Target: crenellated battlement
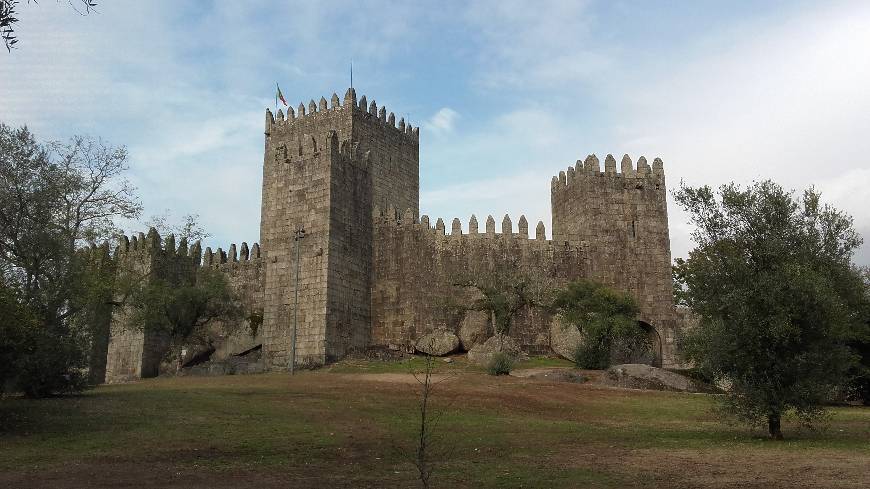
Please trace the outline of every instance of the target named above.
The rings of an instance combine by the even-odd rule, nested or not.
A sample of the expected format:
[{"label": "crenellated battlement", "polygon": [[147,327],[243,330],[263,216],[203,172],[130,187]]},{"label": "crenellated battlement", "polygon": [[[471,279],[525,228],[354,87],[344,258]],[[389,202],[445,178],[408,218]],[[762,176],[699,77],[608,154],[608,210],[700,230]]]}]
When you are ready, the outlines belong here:
[{"label": "crenellated battlement", "polygon": [[148,255],[152,256],[159,255],[165,257],[192,257],[198,260],[201,253],[201,245],[198,240],[190,246],[185,238],[181,238],[177,245],[175,237],[172,233],[163,240],[156,229],[151,227],[147,235],[141,232],[133,236],[118,235],[114,256],[117,259],[127,256],[143,256]]},{"label": "crenellated battlement", "polygon": [[87,247],[77,249],[77,253],[84,258],[92,262],[103,260],[110,260],[114,257],[111,252],[111,246],[108,241],[104,241],[99,244],[93,242],[89,242]]},{"label": "crenellated battlement", "polygon": [[487,218],[484,232],[480,231],[477,217],[473,214],[468,221],[468,233],[463,233],[461,220],[457,218],[452,218],[450,233],[447,233],[445,222],[442,218],[438,218],[433,227],[429,215],[423,215],[418,220],[412,209],[408,208],[400,215],[394,207],[389,207],[385,210],[375,207],[372,214],[375,224],[389,225],[398,228],[409,228],[428,231],[435,235],[444,236],[450,238],[473,238],[492,239],[496,238],[511,239],[524,239],[547,242],[545,226],[542,220],[538,222],[534,231],[534,236],[529,235],[528,221],[524,215],[520,216],[517,225],[517,232],[513,232],[513,222],[509,215],[505,215],[502,220],[501,232],[496,232],[495,219],[491,214]]},{"label": "crenellated battlement", "polygon": [[220,246],[214,251],[208,246],[203,253],[202,267],[220,267],[226,265],[240,264],[242,266],[249,263],[260,262],[262,259],[259,243],[255,243],[249,248],[247,242],[242,242],[237,251],[235,242],[231,244],[226,252]]},{"label": "crenellated battlement", "polygon": [[[131,237],[124,235],[117,236],[118,243],[113,256],[116,259],[126,256],[147,256],[157,254],[167,257],[189,257],[194,259],[204,267],[209,266],[215,266],[230,263],[242,263],[262,260],[259,243],[254,243],[251,247],[245,241],[237,248],[235,243],[231,244],[227,251],[219,247],[214,252],[209,246],[202,250],[199,240],[188,246],[186,238],[182,238],[176,247],[175,236],[171,234],[165,239],[161,239],[157,231],[152,227],[147,235],[141,232]],[[109,243],[105,242],[98,246],[93,243],[82,251],[90,256],[98,257],[104,254],[109,257]]]},{"label": "crenellated battlement", "polygon": [[342,102],[334,92],[329,102],[324,96],[316,103],[312,98],[306,107],[305,103],[300,103],[295,111],[291,105],[286,108],[286,117],[284,110],[279,108],[274,115],[270,109],[266,109],[265,135],[269,135],[290,132],[303,124],[309,125],[313,121],[325,120],[353,115],[357,115],[403,135],[408,139],[415,142],[419,142],[419,127],[414,127],[401,117],[397,124],[395,114],[389,111],[383,106],[379,107],[374,99],[369,103],[364,95],[357,101],[355,89],[349,88]]},{"label": "crenellated battlement", "polygon": [[578,179],[584,179],[595,176],[608,176],[625,179],[627,184],[629,179],[634,180],[636,185],[640,183],[636,180],[648,180],[654,183],[662,183],[664,179],[663,161],[659,158],[655,158],[651,167],[644,156],[639,157],[635,166],[627,154],[623,156],[619,164],[619,171],[617,171],[617,162],[611,153],[605,156],[603,172],[597,155],[592,154],[587,156],[585,160],[578,160],[574,166],[568,167],[566,171],[560,171],[558,175],[552,176],[551,185],[554,191],[569,187]]}]

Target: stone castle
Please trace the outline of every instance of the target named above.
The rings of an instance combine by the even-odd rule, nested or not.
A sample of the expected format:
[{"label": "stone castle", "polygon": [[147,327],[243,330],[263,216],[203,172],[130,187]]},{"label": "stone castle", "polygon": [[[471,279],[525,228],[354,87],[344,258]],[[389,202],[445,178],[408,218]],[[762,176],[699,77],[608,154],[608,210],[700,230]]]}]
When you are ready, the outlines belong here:
[{"label": "stone castle", "polygon": [[[378,346],[409,350],[422,335],[437,329],[459,330],[471,326],[492,332],[492,323],[486,315],[462,313],[443,305],[462,295],[454,280],[471,270],[493,271],[507,267],[560,283],[587,277],[632,294],[640,305],[640,322],[654,339],[656,364],[674,365],[674,337],[678,319],[673,300],[665,182],[662,161],[623,157],[619,163],[609,154],[602,164],[594,154],[561,172],[551,180],[552,239],[546,239],[544,223],[538,222],[532,237],[524,215],[515,223],[506,215],[497,234],[494,217],[488,216],[482,231],[473,215],[464,234],[459,220],[453,218],[449,234],[443,220],[419,215],[419,130],[356,93],[351,87],[341,101],[337,95],[281,112],[266,111],[260,243],[214,251],[159,236],[156,231],[122,240],[113,258],[117,265],[178,281],[193,280],[199,267],[219,268],[250,310],[261,311],[262,322],[255,336],[236,335],[217,346],[213,359],[259,349],[265,370],[287,369],[293,317],[298,318],[296,361],[299,365],[321,365],[356,351]],[[111,314],[106,352],[105,380],[112,382],[157,375],[166,346],[158,335],[126,328],[123,308]],[[516,315],[510,334],[527,353],[549,353],[552,316],[543,309],[530,307]],[[306,234],[299,242],[298,311],[294,311],[295,232],[303,226]],[[463,337],[463,349],[474,347]]]}]

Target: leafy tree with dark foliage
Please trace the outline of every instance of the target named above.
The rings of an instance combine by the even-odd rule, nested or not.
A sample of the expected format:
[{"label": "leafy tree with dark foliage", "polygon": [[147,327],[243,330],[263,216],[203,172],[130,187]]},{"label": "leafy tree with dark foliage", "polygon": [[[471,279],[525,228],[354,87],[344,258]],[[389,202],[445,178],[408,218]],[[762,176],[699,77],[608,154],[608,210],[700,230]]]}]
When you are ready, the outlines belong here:
[{"label": "leafy tree with dark foliage", "polygon": [[586,280],[579,280],[569,284],[563,289],[559,290],[553,303],[553,309],[560,314],[568,325],[578,328],[583,338],[583,343],[579,345],[574,358],[579,368],[600,369],[609,367],[613,359],[622,362],[635,358],[649,350],[650,344],[648,336],[640,327],[637,320],[639,310],[634,300],[630,296],[595,282]]},{"label": "leafy tree with dark foliage", "polygon": [[135,217],[140,210],[132,188],[123,177],[127,156],[126,149],[108,146],[99,141],[76,136],[68,143],[39,144],[25,126],[16,130],[0,123],[0,271],[5,286],[14,290],[14,300],[35,318],[35,328],[28,327],[28,344],[19,360],[18,388],[30,395],[39,396],[79,389],[81,373],[87,364],[88,325],[79,320],[88,306],[104,295],[111,279],[105,271],[90,266],[88,253],[83,251],[89,242],[111,237],[115,232],[114,220],[119,217]]},{"label": "leafy tree with dark foliage", "polygon": [[811,188],[798,197],[769,180],[743,188],[732,183],[715,191],[709,187],[692,188],[684,185],[675,193],[676,201],[687,210],[696,228],[692,236],[697,245],[686,260],[676,260],[676,277],[685,291],[685,301],[700,317],[700,325],[687,335],[683,346],[686,357],[708,376],[731,384],[723,403],[723,411],[751,422],[766,420],[770,437],[782,440],[781,418],[791,412],[808,424],[823,413],[823,405],[843,381],[856,356],[847,343],[866,333],[866,291],[860,273],[850,262],[853,252],[862,242],[848,215],[820,202],[820,194]]},{"label": "leafy tree with dark foliage", "polygon": [[20,301],[15,290],[6,286],[0,278],[0,395],[4,392],[7,385],[15,379],[19,365],[28,342],[28,335],[37,327],[35,317]]},{"label": "leafy tree with dark foliage", "polygon": [[[20,0],[0,0],[0,36],[5,44],[7,50],[11,52],[18,40],[15,35],[15,25],[20,21],[17,17],[17,8],[20,4]],[[86,15],[95,10],[97,4],[95,0],[66,0],[71,8],[82,15]],[[34,3],[39,3],[35,0],[28,0],[27,4]]]},{"label": "leafy tree with dark foliage", "polygon": [[867,297],[867,301],[865,305],[868,308],[864,315],[868,323],[863,334],[858,334],[850,341],[849,345],[855,352],[858,355],[859,359],[852,367],[848,373],[849,380],[845,388],[845,396],[847,400],[854,401],[861,401],[866,406],[870,406],[870,267],[866,267],[862,269]]}]

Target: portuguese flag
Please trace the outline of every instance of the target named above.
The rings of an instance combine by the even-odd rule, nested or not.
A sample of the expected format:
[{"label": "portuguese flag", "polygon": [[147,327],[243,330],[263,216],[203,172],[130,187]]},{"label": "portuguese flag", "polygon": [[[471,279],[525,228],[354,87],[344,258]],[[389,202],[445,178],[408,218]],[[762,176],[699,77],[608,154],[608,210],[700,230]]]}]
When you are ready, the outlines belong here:
[{"label": "portuguese flag", "polygon": [[285,107],[288,106],[288,105],[277,83],[276,84],[277,91],[276,94],[276,106],[277,104],[278,99],[279,100],[283,103]]}]

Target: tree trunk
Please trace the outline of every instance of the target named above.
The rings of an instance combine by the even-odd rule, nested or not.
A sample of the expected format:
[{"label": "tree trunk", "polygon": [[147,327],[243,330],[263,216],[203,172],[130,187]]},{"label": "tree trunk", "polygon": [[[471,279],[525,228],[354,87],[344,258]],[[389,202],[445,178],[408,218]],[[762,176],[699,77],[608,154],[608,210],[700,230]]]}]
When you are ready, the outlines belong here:
[{"label": "tree trunk", "polygon": [[768,415],[768,429],[770,437],[775,440],[782,440],[783,438],[780,425],[781,419],[779,411]]}]

